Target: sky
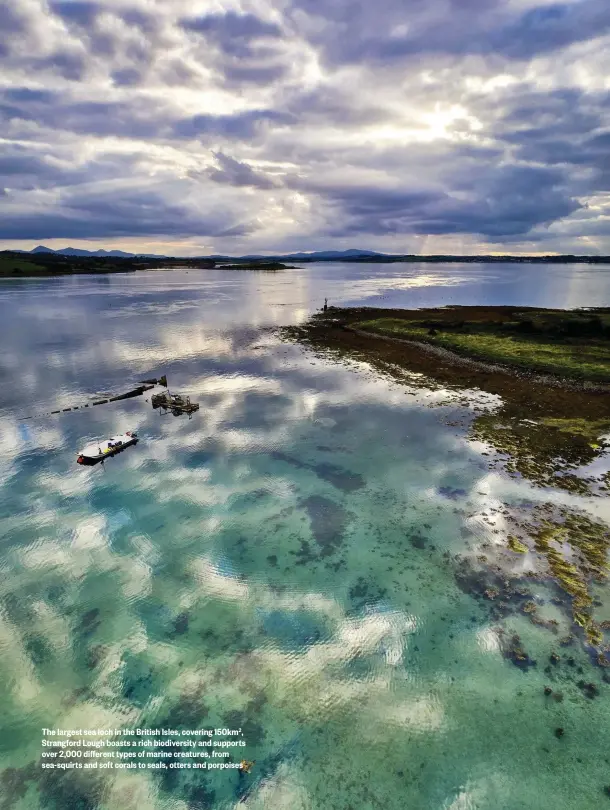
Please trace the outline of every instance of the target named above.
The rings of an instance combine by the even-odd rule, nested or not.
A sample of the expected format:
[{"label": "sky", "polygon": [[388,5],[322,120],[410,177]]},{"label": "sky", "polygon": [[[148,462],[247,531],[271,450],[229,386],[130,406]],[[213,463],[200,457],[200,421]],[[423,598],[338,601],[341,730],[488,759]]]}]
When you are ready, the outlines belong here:
[{"label": "sky", "polygon": [[234,254],[358,248],[401,253],[610,253],[610,2],[603,0],[234,0],[0,0],[0,249],[72,246],[182,255]]}]

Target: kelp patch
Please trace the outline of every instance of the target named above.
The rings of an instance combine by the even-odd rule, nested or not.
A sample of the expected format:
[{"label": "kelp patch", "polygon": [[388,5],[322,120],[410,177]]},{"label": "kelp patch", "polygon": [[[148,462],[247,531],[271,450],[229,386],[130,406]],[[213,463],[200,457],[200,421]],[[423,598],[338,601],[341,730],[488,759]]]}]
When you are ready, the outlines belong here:
[{"label": "kelp patch", "polygon": [[299,469],[306,469],[314,473],[320,478],[328,482],[342,491],[348,492],[360,489],[365,485],[365,481],[360,474],[352,472],[332,463],[324,462],[314,464],[304,462],[294,457],[278,451],[274,451],[270,453],[271,458],[291,465]]},{"label": "kelp patch", "polygon": [[[537,551],[546,558],[551,572],[558,584],[572,599],[572,619],[584,632],[586,640],[596,648],[602,647],[604,639],[602,630],[593,617],[593,599],[590,592],[591,582],[604,582],[608,575],[608,552],[610,548],[610,530],[607,526],[584,515],[572,514],[563,509],[561,522],[543,520],[540,525],[529,528]],[[610,653],[610,647],[600,650],[600,664],[604,658],[610,666],[610,656],[606,657],[605,653]]]},{"label": "kelp patch", "polygon": [[470,438],[489,444],[499,453],[508,457],[505,464],[507,471],[514,475],[520,475],[541,486],[558,488],[584,495],[601,488],[603,481],[592,476],[583,477],[576,474],[577,470],[591,463],[605,451],[608,445],[601,437],[604,432],[610,430],[610,419],[582,419],[546,416],[541,412],[538,419],[532,419],[532,412],[510,402],[505,402],[498,412],[478,415],[471,426]]},{"label": "kelp patch", "polygon": [[314,495],[302,500],[300,506],[305,509],[309,517],[312,534],[319,548],[319,557],[325,557],[334,553],[344,543],[344,535],[351,516],[348,511],[331,499],[318,495]]}]

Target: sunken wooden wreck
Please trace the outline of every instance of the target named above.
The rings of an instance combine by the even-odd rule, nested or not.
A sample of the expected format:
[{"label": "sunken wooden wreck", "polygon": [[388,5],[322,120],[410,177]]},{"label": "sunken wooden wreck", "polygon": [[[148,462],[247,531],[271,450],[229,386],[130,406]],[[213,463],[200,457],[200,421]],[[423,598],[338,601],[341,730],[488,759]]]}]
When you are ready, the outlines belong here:
[{"label": "sunken wooden wreck", "polygon": [[[139,386],[122,394],[111,397],[97,399],[89,403],[74,406],[52,411],[50,413],[51,415],[78,410],[99,405],[128,399],[140,396],[153,388],[157,385],[167,386],[167,379],[165,375],[158,379],[153,379],[142,381]],[[24,417],[25,420],[34,417]]]}]

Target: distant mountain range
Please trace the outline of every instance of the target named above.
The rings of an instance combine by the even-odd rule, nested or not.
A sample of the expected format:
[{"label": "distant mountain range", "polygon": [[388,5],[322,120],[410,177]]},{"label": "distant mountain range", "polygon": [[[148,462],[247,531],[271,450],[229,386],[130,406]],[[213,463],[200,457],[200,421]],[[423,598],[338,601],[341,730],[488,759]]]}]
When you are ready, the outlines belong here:
[{"label": "distant mountain range", "polygon": [[18,253],[41,254],[51,254],[72,256],[81,257],[113,257],[132,258],[138,255],[144,256],[148,258],[166,258],[165,256],[154,254],[136,254],[115,250],[107,251],[102,249],[95,251],[90,251],[68,247],[60,250],[54,250],[41,245],[30,251],[16,250],[12,252]]},{"label": "distant mountain range", "polygon": [[530,256],[526,255],[468,255],[386,254],[372,251],[352,249],[337,251],[300,252],[288,254],[264,254],[240,256],[239,257],[222,255],[180,257],[155,254],[135,254],[117,250],[105,250],[89,251],[69,247],[55,251],[41,245],[30,251],[2,251],[5,253],[36,255],[64,255],[68,257],[81,258],[118,259],[120,264],[129,263],[130,259],[146,259],[159,262],[170,260],[175,264],[182,266],[189,262],[262,263],[293,261],[305,263],[312,262],[338,261],[362,263],[537,263],[567,263],[606,264],[610,263],[610,256],[594,255],[551,254]]},{"label": "distant mountain range", "polygon": [[[342,251],[331,251],[303,252],[287,254],[273,255],[272,258],[291,260],[334,260],[364,257],[384,257],[389,254],[385,254],[371,251],[352,249]],[[241,259],[250,259],[250,260],[270,258],[270,256],[260,255],[238,257]],[[215,259],[226,258],[218,256],[210,256],[209,258]]]},{"label": "distant mountain range", "polygon": [[[190,257],[184,258],[206,258],[216,260],[226,259],[253,260],[259,260],[273,258],[292,260],[326,260],[362,257],[381,257],[385,255],[371,251],[366,251],[352,249],[344,251],[326,251],[306,253],[283,254],[279,256],[261,255],[251,255],[236,257],[222,255]],[[114,250],[107,251],[102,249],[95,251],[90,251],[68,247],[63,249],[54,250],[41,245],[30,251],[17,250],[12,252],[35,254],[45,253],[81,257],[87,256],[92,257],[112,257],[133,258],[137,256],[142,256],[148,258],[176,258],[157,254],[137,254]]]}]

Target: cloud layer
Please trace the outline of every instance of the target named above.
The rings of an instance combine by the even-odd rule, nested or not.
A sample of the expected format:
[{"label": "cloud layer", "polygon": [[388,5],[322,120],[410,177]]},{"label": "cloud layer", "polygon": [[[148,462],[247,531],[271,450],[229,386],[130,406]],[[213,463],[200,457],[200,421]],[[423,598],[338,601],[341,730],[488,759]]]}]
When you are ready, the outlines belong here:
[{"label": "cloud layer", "polygon": [[0,0],[0,247],[106,243],[112,246],[187,254],[362,247],[393,251],[554,251],[610,254],[610,6],[603,0],[412,0],[406,7],[402,0],[247,0],[223,3],[149,0]]}]

